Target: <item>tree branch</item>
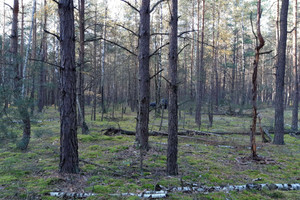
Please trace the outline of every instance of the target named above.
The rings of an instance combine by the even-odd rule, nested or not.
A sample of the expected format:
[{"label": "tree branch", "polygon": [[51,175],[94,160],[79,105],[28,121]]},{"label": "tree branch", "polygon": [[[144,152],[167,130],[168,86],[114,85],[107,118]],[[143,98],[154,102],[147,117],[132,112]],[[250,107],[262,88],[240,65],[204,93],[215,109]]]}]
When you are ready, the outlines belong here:
[{"label": "tree branch", "polygon": [[156,3],[155,3],[153,7],[151,8],[150,13],[153,12],[156,7],[161,3],[165,1],[166,0],[160,0]]},{"label": "tree branch", "polygon": [[178,55],[188,46],[191,44],[186,44],[178,53]]},{"label": "tree branch", "polygon": [[293,29],[289,31],[286,32],[288,33],[292,33],[295,29],[295,27],[293,27]]},{"label": "tree branch", "polygon": [[259,53],[259,55],[268,54],[272,53],[273,51],[274,50],[269,50],[271,51],[263,52]]},{"label": "tree branch", "polygon": [[190,30],[182,32],[176,37],[180,37],[185,34],[191,32],[195,32],[197,30]]},{"label": "tree branch", "polygon": [[169,45],[169,42],[166,43],[157,49],[151,54],[150,55],[149,57],[151,57],[156,54],[159,50],[168,45]]},{"label": "tree branch", "polygon": [[134,35],[138,37],[138,34],[133,31],[130,29],[122,25],[118,24],[116,25],[128,31]]},{"label": "tree branch", "polygon": [[130,7],[139,13],[140,11],[134,6],[129,2],[125,0],[120,0],[123,2],[130,6]]},{"label": "tree branch", "polygon": [[160,70],[156,73],[150,77],[150,80],[156,76],[163,71],[165,70],[163,69]]},{"label": "tree branch", "polygon": [[3,3],[10,8],[12,11],[13,9],[13,7],[6,3]]},{"label": "tree branch", "polygon": [[123,49],[131,54],[135,56],[137,56],[137,54],[136,54],[132,51],[125,47],[115,42],[105,39],[101,37],[97,38],[93,38],[83,41],[86,42],[90,42],[99,40],[103,40],[116,46],[118,46],[118,47]]},{"label": "tree branch", "polygon": [[55,37],[59,40],[60,40],[60,37],[57,35],[48,31],[45,29],[44,28],[44,32],[51,35]]},{"label": "tree branch", "polygon": [[29,60],[34,61],[36,61],[48,64],[49,65],[54,66],[60,68],[61,68],[61,66],[48,62],[36,59],[33,59],[29,58]]},{"label": "tree branch", "polygon": [[56,0],[51,0],[54,2],[58,4],[59,6],[60,3]]}]

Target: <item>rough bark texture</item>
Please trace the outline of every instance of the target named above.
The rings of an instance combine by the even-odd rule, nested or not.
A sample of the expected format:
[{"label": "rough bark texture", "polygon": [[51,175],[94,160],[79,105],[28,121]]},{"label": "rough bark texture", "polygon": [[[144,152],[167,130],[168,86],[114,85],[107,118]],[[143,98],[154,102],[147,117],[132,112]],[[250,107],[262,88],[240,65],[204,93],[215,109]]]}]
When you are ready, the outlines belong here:
[{"label": "rough bark texture", "polygon": [[148,149],[148,132],[149,114],[150,92],[150,85],[149,62],[149,53],[150,31],[150,0],[143,0],[140,11],[140,21],[139,44],[139,53],[138,57],[139,61],[139,110],[138,125],[137,129],[138,139],[139,145],[141,149]]},{"label": "rough bark texture", "polygon": [[293,131],[297,131],[298,129],[298,117],[299,93],[299,87],[298,82],[299,84],[298,75],[298,70],[297,55],[298,51],[297,50],[297,0],[294,0],[294,40],[294,62],[294,67],[293,71],[294,75],[294,97],[293,105],[292,120],[292,127],[291,127]]},{"label": "rough bark texture", "polygon": [[280,34],[279,41],[277,49],[278,55],[277,55],[276,78],[276,84],[275,107],[275,132],[274,139],[273,143],[283,145],[284,143],[284,82],[285,72],[286,56],[286,52],[287,30],[287,22],[288,10],[289,0],[282,0],[282,5],[280,15]]},{"label": "rough bark texture", "polygon": [[60,168],[60,172],[73,173],[78,173],[79,171],[77,131],[76,110],[76,79],[75,56],[75,46],[74,23],[74,8],[72,0],[60,0],[59,5],[60,27],[61,64],[60,73],[60,88],[61,92],[60,119],[61,123],[60,138],[60,162],[59,166]]},{"label": "rough bark texture", "polygon": [[177,62],[178,58],[177,35],[178,29],[177,31],[178,17],[178,0],[172,0],[171,10],[170,33],[169,57],[169,79],[170,83],[169,88],[169,97],[168,120],[168,139],[167,162],[167,175],[177,175],[178,173],[177,157],[178,151],[177,146],[178,148],[178,139],[177,135],[178,129],[178,116],[177,93]]}]

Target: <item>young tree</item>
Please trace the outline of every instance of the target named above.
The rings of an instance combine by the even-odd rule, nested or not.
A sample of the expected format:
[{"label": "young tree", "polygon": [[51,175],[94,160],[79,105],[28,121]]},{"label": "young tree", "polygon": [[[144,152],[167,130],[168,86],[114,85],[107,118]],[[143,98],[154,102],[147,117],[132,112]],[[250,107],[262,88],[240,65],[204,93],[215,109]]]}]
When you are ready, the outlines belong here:
[{"label": "young tree", "polygon": [[253,88],[252,89],[252,99],[253,111],[252,116],[253,120],[252,123],[250,139],[251,145],[252,158],[255,159],[257,158],[256,145],[255,137],[257,117],[257,77],[258,67],[259,63],[260,51],[263,47],[265,43],[261,33],[260,26],[261,12],[262,14],[261,7],[261,0],[258,0],[257,5],[257,20],[256,25],[257,35],[255,35],[256,39],[255,55],[255,59],[253,63],[253,67],[252,84]]},{"label": "young tree", "polygon": [[284,82],[285,72],[286,56],[286,52],[287,30],[287,20],[288,12],[289,0],[282,0],[282,5],[280,13],[280,33],[278,45],[277,50],[278,56],[277,54],[276,75],[276,84],[275,107],[275,132],[274,139],[273,143],[276,144],[283,145],[284,143]]},{"label": "young tree", "polygon": [[60,119],[61,123],[60,127],[60,165],[59,163],[60,172],[73,173],[79,173],[78,146],[77,136],[76,103],[76,77],[75,54],[75,44],[74,21],[74,9],[73,0],[60,0],[58,5],[60,20],[60,43],[61,49],[60,54],[61,54],[60,77],[60,93],[61,97],[60,114]]},{"label": "young tree", "polygon": [[178,0],[171,0],[171,15],[170,26],[170,30],[169,61],[169,81],[170,79],[169,88],[169,106],[168,110],[169,114],[168,119],[168,139],[167,162],[167,175],[177,175],[178,173],[177,157],[178,149],[177,150],[178,143],[178,139],[177,135],[178,129],[178,116],[177,93],[178,88],[177,85],[177,63],[178,57],[177,36],[178,28],[177,30],[178,22]]}]

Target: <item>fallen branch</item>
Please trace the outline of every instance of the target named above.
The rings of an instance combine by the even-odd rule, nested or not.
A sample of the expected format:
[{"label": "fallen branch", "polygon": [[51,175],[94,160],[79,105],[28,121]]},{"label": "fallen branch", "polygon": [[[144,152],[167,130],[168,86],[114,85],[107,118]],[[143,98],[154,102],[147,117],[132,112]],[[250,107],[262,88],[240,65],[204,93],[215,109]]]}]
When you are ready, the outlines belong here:
[{"label": "fallen branch", "polygon": [[72,197],[75,198],[85,198],[93,196],[94,196],[98,195],[94,193],[84,193],[68,192],[50,192],[47,194],[53,197],[68,198]]},{"label": "fallen branch", "polygon": [[111,194],[111,196],[125,197],[128,196],[135,196],[143,198],[155,198],[153,199],[160,198],[166,198],[167,196],[167,191],[146,191],[138,194],[136,193],[127,193],[115,194]]},{"label": "fallen branch", "polygon": [[179,187],[175,187],[167,188],[163,186],[157,184],[155,188],[161,190],[169,192],[197,192],[201,193],[222,192],[236,191],[251,190],[260,190],[264,189],[275,190],[283,190],[287,191],[294,190],[300,190],[300,183],[297,183],[293,184],[254,184],[236,185],[224,186],[226,187],[218,186],[214,186],[210,187],[206,186],[199,186],[196,184],[192,184],[191,186]]}]

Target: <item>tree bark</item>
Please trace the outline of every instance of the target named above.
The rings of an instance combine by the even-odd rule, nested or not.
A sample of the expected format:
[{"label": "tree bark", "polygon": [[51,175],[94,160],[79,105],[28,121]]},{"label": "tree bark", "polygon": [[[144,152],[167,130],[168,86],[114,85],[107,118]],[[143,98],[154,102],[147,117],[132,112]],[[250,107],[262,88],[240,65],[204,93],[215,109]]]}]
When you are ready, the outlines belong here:
[{"label": "tree bark", "polygon": [[74,22],[74,9],[73,0],[60,0],[59,4],[60,28],[61,63],[60,68],[60,89],[61,93],[60,118],[61,123],[60,128],[60,165],[59,163],[60,172],[71,173],[79,173],[78,146],[77,134],[76,93],[76,78],[75,55],[75,45]]},{"label": "tree bark", "polygon": [[276,78],[276,84],[275,107],[275,132],[274,139],[273,143],[276,144],[283,145],[284,143],[284,82],[285,72],[286,56],[286,52],[287,30],[287,22],[288,10],[289,0],[282,0],[282,5],[280,15],[280,35],[277,50],[278,55],[277,55]]},{"label": "tree bark", "polygon": [[[39,74],[39,87],[38,106],[38,112],[42,112],[46,102],[46,70],[44,64],[44,63],[47,59],[47,35],[44,31],[43,33],[43,37],[41,43],[41,52],[42,50],[41,59],[41,64]],[[44,20],[43,29],[46,30],[47,30],[47,12],[46,5],[47,7],[47,2],[48,1],[44,0]]]},{"label": "tree bark", "polygon": [[[204,52],[204,32],[205,28],[204,24],[205,8],[205,0],[202,0],[202,25],[201,34],[200,51],[199,48],[199,34],[200,28],[199,30],[200,22],[198,19],[198,34],[197,53],[197,79],[196,106],[195,122],[199,127],[200,129],[201,123],[201,114],[203,97],[204,82],[205,83],[204,78],[205,80],[204,71],[204,64],[203,60]],[[198,18],[200,18],[200,0],[198,0]]]},{"label": "tree bark", "polygon": [[256,42],[255,53],[255,59],[253,65],[252,85],[253,85],[252,92],[252,106],[253,104],[252,120],[251,133],[250,138],[251,146],[252,158],[255,159],[258,157],[257,154],[255,135],[256,131],[257,117],[257,79],[258,67],[259,63],[260,51],[263,47],[265,43],[261,33],[260,26],[261,12],[262,14],[261,7],[261,0],[258,0],[257,5],[257,24],[256,22],[257,30]]},{"label": "tree bark", "polygon": [[150,92],[150,82],[149,65],[150,35],[150,0],[143,0],[141,5],[140,14],[140,20],[139,43],[139,57],[138,55],[139,63],[139,94],[138,127],[137,126],[138,141],[140,148],[146,150],[148,149],[148,132],[149,114]]},{"label": "tree bark", "polygon": [[177,81],[177,66],[178,56],[177,37],[178,27],[177,29],[178,23],[178,0],[171,0],[171,11],[170,30],[170,34],[169,57],[169,81],[170,79],[169,88],[169,95],[168,118],[168,139],[167,162],[167,175],[177,175],[178,173],[177,157],[178,151],[177,147],[178,147],[178,116],[177,93],[177,88],[178,90]]},{"label": "tree bark", "polygon": [[298,52],[297,47],[297,8],[297,0],[294,0],[294,45],[293,43],[294,47],[294,61],[293,59],[294,65],[293,71],[294,85],[294,90],[293,95],[294,99],[293,103],[292,120],[292,127],[291,127],[293,131],[297,131],[298,129],[298,116],[299,94],[299,90],[298,69],[297,56]]}]

